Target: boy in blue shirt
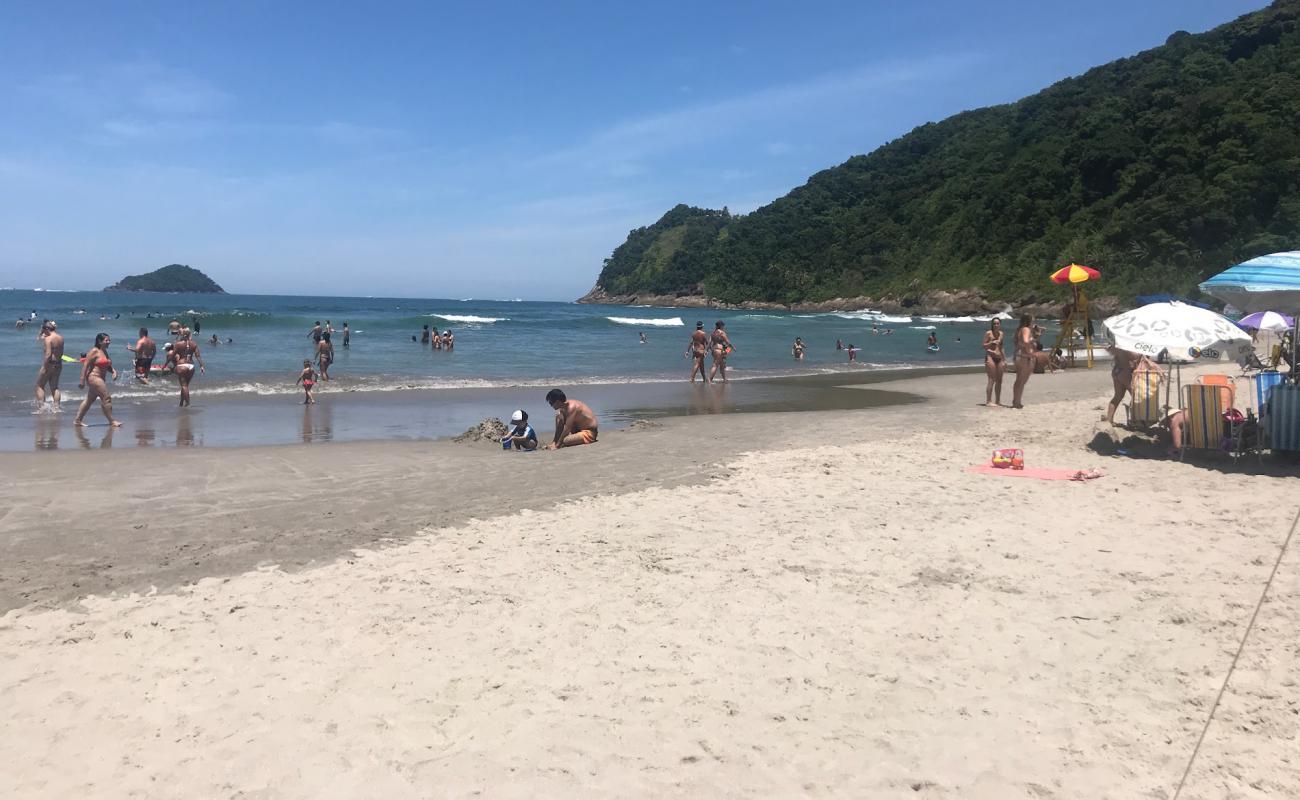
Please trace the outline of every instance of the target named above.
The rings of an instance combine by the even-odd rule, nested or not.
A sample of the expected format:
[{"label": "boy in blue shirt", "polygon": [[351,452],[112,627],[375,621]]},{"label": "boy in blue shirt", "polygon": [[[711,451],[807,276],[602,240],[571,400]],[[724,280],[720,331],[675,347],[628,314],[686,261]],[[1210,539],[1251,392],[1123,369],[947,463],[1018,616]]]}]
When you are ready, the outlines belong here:
[{"label": "boy in blue shirt", "polygon": [[512,448],[517,450],[532,451],[536,449],[538,445],[537,435],[532,427],[528,423],[528,414],[522,410],[516,410],[513,414],[506,434],[502,440],[503,449],[508,450]]}]

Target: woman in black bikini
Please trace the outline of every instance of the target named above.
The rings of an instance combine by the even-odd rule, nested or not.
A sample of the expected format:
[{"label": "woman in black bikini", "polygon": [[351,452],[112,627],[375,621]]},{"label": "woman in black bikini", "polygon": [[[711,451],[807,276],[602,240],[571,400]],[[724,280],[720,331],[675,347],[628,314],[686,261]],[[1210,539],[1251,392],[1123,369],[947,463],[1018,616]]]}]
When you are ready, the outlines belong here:
[{"label": "woman in black bikini", "polygon": [[322,336],[322,338],[317,347],[317,361],[319,368],[319,376],[321,381],[326,382],[330,380],[328,370],[333,361],[334,351],[331,341],[331,334],[327,331]]},{"label": "woman in black bikini", "polygon": [[986,390],[986,406],[1001,406],[1000,399],[1005,370],[1004,337],[1000,320],[995,318],[990,322],[990,330],[984,335],[983,346],[986,355],[985,360],[985,366],[988,379]]},{"label": "woman in black bikini", "polygon": [[1031,314],[1023,314],[1020,319],[1020,325],[1015,334],[1015,359],[1016,375],[1013,387],[1013,400],[1012,407],[1018,409],[1023,408],[1022,400],[1024,388],[1033,372],[1036,358],[1033,334],[1034,320]]},{"label": "woman in black bikini", "polygon": [[94,347],[86,354],[78,387],[86,389],[86,396],[80,405],[74,421],[75,426],[85,426],[84,417],[96,399],[100,401],[102,411],[112,427],[120,427],[121,423],[115,420],[112,413],[112,402],[106,379],[110,373],[115,381],[119,372],[114,368],[106,350],[111,343],[110,336],[104,332],[96,335]]}]

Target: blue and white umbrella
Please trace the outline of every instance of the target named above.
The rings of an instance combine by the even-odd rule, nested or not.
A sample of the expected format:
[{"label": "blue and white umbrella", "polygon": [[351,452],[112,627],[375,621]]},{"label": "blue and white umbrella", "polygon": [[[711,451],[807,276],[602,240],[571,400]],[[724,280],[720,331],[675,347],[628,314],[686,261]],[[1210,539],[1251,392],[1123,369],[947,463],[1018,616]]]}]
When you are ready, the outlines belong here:
[{"label": "blue and white umbrella", "polygon": [[1300,251],[1290,251],[1261,256],[1236,265],[1200,284],[1201,291],[1217,298],[1246,313],[1271,310],[1300,315]]}]

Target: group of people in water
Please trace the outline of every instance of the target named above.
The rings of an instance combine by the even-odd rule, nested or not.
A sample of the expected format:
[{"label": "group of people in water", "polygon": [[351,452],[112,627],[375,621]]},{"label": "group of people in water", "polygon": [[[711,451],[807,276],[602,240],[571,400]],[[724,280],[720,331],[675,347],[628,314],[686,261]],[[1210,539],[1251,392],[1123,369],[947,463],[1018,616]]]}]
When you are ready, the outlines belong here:
[{"label": "group of people in water", "polygon": [[[419,341],[422,344],[431,345],[433,350],[444,350],[449,352],[453,350],[455,343],[455,338],[450,329],[446,330],[440,335],[436,328],[431,331],[428,325],[424,325],[422,329]],[[416,337],[412,335],[412,342],[416,341]]]},{"label": "group of people in water", "polygon": [[[42,346],[42,360],[37,374],[35,390],[38,412],[44,412],[48,398],[52,412],[61,410],[60,379],[64,363],[80,363],[79,387],[87,391],[73,420],[76,426],[86,426],[85,416],[97,401],[111,427],[120,427],[121,423],[114,418],[109,379],[116,380],[119,374],[108,351],[112,341],[110,334],[101,332],[96,335],[93,346],[78,360],[65,355],[65,342],[55,320],[43,320],[37,342]],[[177,322],[173,341],[166,345],[165,362],[161,370],[175,374],[178,380],[181,407],[190,406],[190,384],[196,372],[202,373],[205,369],[198,345],[190,329]],[[141,327],[135,344],[125,347],[133,355],[135,378],[147,386],[157,354],[157,345],[146,328]]]}]

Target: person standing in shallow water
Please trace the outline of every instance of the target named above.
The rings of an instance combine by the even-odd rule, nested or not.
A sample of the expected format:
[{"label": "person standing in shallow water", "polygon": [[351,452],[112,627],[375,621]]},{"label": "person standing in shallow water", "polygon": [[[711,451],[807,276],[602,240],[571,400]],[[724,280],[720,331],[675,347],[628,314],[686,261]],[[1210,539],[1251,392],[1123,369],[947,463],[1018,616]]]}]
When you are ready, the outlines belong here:
[{"label": "person standing in shallow water", "polygon": [[346,348],[350,348],[350,329],[347,321],[344,321],[342,327],[343,338],[342,341],[342,347]]},{"label": "person standing in shallow water", "polygon": [[74,420],[75,426],[85,426],[84,417],[93,403],[98,399],[104,415],[112,427],[120,427],[121,423],[114,419],[112,411],[112,399],[108,388],[107,379],[110,374],[115,381],[119,375],[107,353],[107,349],[111,343],[111,339],[107,333],[99,333],[96,337],[94,347],[87,353],[78,386],[86,389],[86,395],[81,404]]},{"label": "person standing in shallow water", "polygon": [[703,328],[705,324],[701,321],[697,321],[696,329],[692,335],[685,355],[693,359],[692,369],[690,375],[690,382],[694,383],[697,372],[704,383],[709,383],[709,378],[706,373],[704,361],[708,351],[708,337]]},{"label": "person standing in shallow water", "polygon": [[37,340],[41,345],[43,350],[42,361],[36,379],[35,391],[38,411],[43,411],[45,402],[47,387],[51,395],[52,410],[59,411],[61,401],[59,382],[63,365],[64,339],[57,331],[57,324],[51,320],[45,320]]},{"label": "person standing in shallow water", "polygon": [[715,323],[715,328],[711,337],[713,364],[710,376],[711,381],[716,381],[719,376],[724,383],[729,382],[726,373],[726,361],[730,355],[735,350],[725,330],[724,322],[720,320]]},{"label": "person standing in shallow water", "polygon": [[1033,372],[1036,358],[1035,342],[1033,336],[1034,321],[1032,316],[1028,314],[1021,315],[1020,324],[1015,335],[1015,359],[1016,375],[1013,387],[1013,400],[1012,407],[1018,409],[1023,408],[1023,394],[1025,386]]},{"label": "person standing in shallow water", "polygon": [[319,368],[320,381],[327,382],[330,380],[328,370],[334,358],[334,352],[331,340],[331,334],[325,331],[317,347],[317,361]]},{"label": "person standing in shallow water", "polygon": [[177,377],[180,390],[180,407],[188,407],[190,403],[190,384],[194,376],[196,367],[202,374],[205,370],[197,343],[192,338],[192,331],[184,326],[180,331],[180,338],[171,349],[169,360],[172,364],[174,373]]}]

